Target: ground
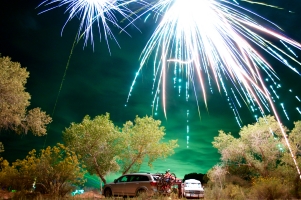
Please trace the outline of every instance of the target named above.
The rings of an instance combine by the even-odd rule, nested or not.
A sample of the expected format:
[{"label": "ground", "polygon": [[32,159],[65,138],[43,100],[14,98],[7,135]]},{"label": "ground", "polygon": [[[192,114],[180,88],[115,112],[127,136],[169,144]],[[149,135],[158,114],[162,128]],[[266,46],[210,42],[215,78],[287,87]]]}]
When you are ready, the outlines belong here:
[{"label": "ground", "polygon": [[80,194],[73,196],[73,198],[77,198],[86,199],[84,198],[91,199],[99,199],[104,198],[100,193],[99,191],[90,191],[86,192],[82,193],[84,194]]},{"label": "ground", "polygon": [[0,199],[11,199],[13,197],[13,193],[11,192],[6,191],[2,190],[0,190]]},{"label": "ground", "polygon": [[[51,198],[50,196],[46,195],[41,195],[37,196],[36,194],[32,193],[28,193],[24,196],[18,196],[19,194],[14,192],[10,192],[6,190],[0,190],[0,200],[9,199],[21,199],[38,200],[59,199],[57,198]],[[78,194],[74,196],[67,196],[63,198],[58,198],[61,199],[94,199],[92,200],[101,199],[105,200],[105,197],[101,195],[99,191],[95,190],[91,190],[91,191],[84,192],[83,194]],[[167,200],[178,199],[177,195],[170,195],[172,196],[158,198],[161,200]],[[116,197],[112,199],[114,199],[118,200],[119,199],[124,199],[121,197]],[[141,198],[131,198],[134,200],[141,200]],[[144,198],[150,200],[152,200],[148,198]]]},{"label": "ground", "polygon": [[[76,199],[98,199],[105,198],[98,192],[100,191],[89,191],[82,194],[78,194],[74,196],[73,196],[69,198]],[[18,194],[14,192],[10,192],[6,190],[0,190],[0,200],[8,199],[12,199],[15,195],[19,195]],[[30,194],[29,194],[24,198],[28,199],[32,199]],[[50,199],[45,196],[45,198],[43,198],[43,194],[41,199]],[[68,198],[67,196],[66,198]],[[39,199],[41,198],[37,198]]]}]

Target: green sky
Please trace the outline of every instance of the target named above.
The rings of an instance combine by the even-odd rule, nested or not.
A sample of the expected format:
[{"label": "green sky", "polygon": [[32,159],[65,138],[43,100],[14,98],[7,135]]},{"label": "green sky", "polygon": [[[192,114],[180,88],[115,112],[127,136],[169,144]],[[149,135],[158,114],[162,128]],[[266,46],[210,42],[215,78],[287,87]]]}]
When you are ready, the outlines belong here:
[{"label": "green sky", "polygon": [[[12,133],[2,132],[0,138],[5,147],[4,157],[11,161],[18,158],[22,159],[33,148],[41,148],[61,142],[62,131],[73,122],[80,122],[85,115],[93,116],[109,113],[113,122],[120,127],[128,120],[133,121],[136,115],[141,117],[152,114],[151,103],[153,99],[151,92],[153,75],[151,62],[142,71],[138,78],[129,102],[125,108],[127,96],[134,77],[139,65],[139,55],[155,27],[154,21],[149,20],[145,23],[138,19],[137,24],[141,32],[131,26],[127,30],[132,36],[120,33],[112,27],[121,48],[118,47],[114,41],[110,41],[111,56],[109,53],[105,41],[99,41],[99,34],[95,34],[95,43],[94,50],[91,44],[84,48],[81,40],[74,48],[69,67],[54,111],[53,122],[49,128],[48,137],[18,136]],[[75,19],[68,23],[61,36],[62,28],[67,18],[67,14],[64,14],[64,8],[60,8],[38,15],[44,8],[36,8],[41,1],[21,1],[16,4],[9,0],[3,0],[1,5],[0,22],[0,53],[4,56],[10,56],[13,61],[17,61],[31,73],[26,86],[28,91],[32,96],[31,107],[40,107],[51,115],[53,111],[66,65],[78,27],[79,21]],[[180,95],[173,87],[171,76],[167,94],[167,118],[164,117],[161,106],[158,113],[154,118],[161,120],[166,129],[166,140],[173,139],[178,139],[180,147],[175,150],[175,154],[168,159],[155,161],[153,170],[144,165],[140,171],[164,172],[169,167],[179,178],[191,172],[204,173],[219,161],[219,155],[211,143],[220,130],[237,134],[239,129],[224,94],[217,91],[208,95],[208,107],[206,108],[200,95],[199,100],[201,115],[199,116],[197,111],[196,102],[192,96],[188,102],[185,101],[185,90]],[[248,5],[254,10],[273,20],[289,33],[288,35],[301,42],[300,13],[301,7],[299,2],[293,1],[289,4],[285,4],[279,0],[272,3],[285,8],[285,10],[280,10],[254,5]],[[294,97],[301,94],[300,85],[300,77],[271,59],[277,72],[283,81],[283,88],[281,100],[289,105],[287,109],[291,118],[287,121],[280,112],[285,126],[292,127],[293,121],[300,120],[300,114],[296,112],[295,107],[301,105]],[[243,107],[240,111],[244,124],[256,122],[247,107]],[[187,148],[186,133],[187,124],[190,128],[189,135],[190,139],[189,148]],[[188,109],[190,113],[189,118],[185,117]],[[293,93],[286,92],[293,87]]]}]

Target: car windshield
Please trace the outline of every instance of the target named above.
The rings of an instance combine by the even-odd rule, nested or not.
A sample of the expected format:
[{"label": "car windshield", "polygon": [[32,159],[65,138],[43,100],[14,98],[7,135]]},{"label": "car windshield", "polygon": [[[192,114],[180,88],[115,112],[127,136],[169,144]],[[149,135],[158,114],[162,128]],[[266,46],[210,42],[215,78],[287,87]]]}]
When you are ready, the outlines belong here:
[{"label": "car windshield", "polygon": [[185,183],[186,187],[201,187],[201,183]]}]

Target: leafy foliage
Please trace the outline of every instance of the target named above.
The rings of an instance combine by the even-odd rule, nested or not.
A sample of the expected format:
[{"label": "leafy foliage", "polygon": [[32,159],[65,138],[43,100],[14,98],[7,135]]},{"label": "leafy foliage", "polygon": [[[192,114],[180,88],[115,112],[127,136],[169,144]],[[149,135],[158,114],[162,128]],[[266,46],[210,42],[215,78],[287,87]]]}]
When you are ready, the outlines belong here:
[{"label": "leafy foliage", "polygon": [[[80,185],[85,182],[84,175],[86,172],[81,165],[76,154],[61,144],[57,144],[57,146],[52,147],[48,147],[42,150],[41,154],[36,162],[36,172],[35,170],[37,188],[41,185],[41,191],[48,194],[63,196],[72,189],[69,185]],[[31,161],[31,157],[28,157],[27,160],[29,162]],[[34,160],[33,156],[32,160]],[[18,163],[15,164],[18,165]]]},{"label": "leafy foliage", "polygon": [[116,160],[123,148],[121,145],[123,139],[120,131],[114,125],[110,118],[108,112],[106,115],[96,116],[93,120],[89,116],[85,116],[82,122],[78,124],[72,123],[70,127],[66,129],[63,133],[63,137],[66,145],[76,152],[81,158],[82,162],[86,165],[87,169],[90,174],[97,174],[101,178],[104,183],[106,183],[105,176],[110,172],[117,172],[119,169],[119,167]]},{"label": "leafy foliage", "polygon": [[223,188],[225,184],[226,178],[226,174],[228,173],[224,167],[220,165],[215,165],[213,168],[208,171],[207,175],[211,182],[215,184],[217,186],[221,188]]},{"label": "leafy foliage", "polygon": [[290,143],[292,147],[292,149],[294,153],[294,155],[299,156],[301,156],[301,121],[294,122],[295,126],[292,131],[291,131],[289,135]]},{"label": "leafy foliage", "polygon": [[93,119],[86,115],[80,124],[72,123],[70,127],[65,129],[63,136],[66,145],[76,152],[81,157],[81,161],[87,166],[87,169],[90,174],[97,174],[105,184],[106,182],[105,176],[111,172],[116,172],[121,169],[122,173],[126,173],[135,171],[139,171],[141,165],[145,158],[148,158],[148,165],[151,166],[152,162],[159,158],[165,158],[173,153],[173,149],[178,146],[176,140],[171,140],[167,142],[162,141],[165,134],[164,131],[164,127],[160,126],[161,122],[150,117],[146,117],[142,118],[136,117],[134,125],[131,121],[126,122],[123,127],[122,130],[113,124],[108,113],[104,115],[97,116]]},{"label": "leafy foliage", "polygon": [[177,140],[170,140],[167,142],[163,142],[164,137],[165,133],[165,128],[161,126],[161,121],[155,120],[151,117],[145,116],[147,117],[139,118],[137,115],[133,124],[130,120],[123,125],[122,131],[124,139],[124,148],[122,153],[120,157],[121,161],[120,160],[121,170],[124,175],[125,173],[139,171],[141,165],[145,158],[148,158],[148,166],[152,167],[152,163],[159,158],[166,158],[174,153],[174,148],[178,147]]},{"label": "leafy foliage", "polygon": [[0,153],[4,152],[4,147],[2,142],[0,142]]},{"label": "leafy foliage", "polygon": [[190,179],[194,179],[199,180],[202,184],[206,184],[208,182],[208,178],[206,174],[198,173],[188,173],[190,174],[185,174],[183,179],[182,182],[184,182],[186,180]]},{"label": "leafy foliage", "polygon": [[0,160],[0,187],[3,189],[10,189],[11,187],[13,188],[17,188],[19,184],[17,179],[19,174],[17,170],[13,167],[9,165],[9,162],[1,157]]},{"label": "leafy foliage", "polygon": [[262,176],[268,176],[269,172],[275,168],[281,157],[283,153],[284,149],[280,149],[285,146],[285,144],[282,139],[281,131],[278,123],[272,116],[268,116],[265,118],[259,118],[258,122],[253,125],[249,125],[242,128],[240,132],[239,131],[240,138],[234,138],[231,134],[227,134],[222,131],[220,131],[218,136],[214,138],[213,146],[218,149],[221,154],[221,161],[228,166],[236,166],[238,167],[243,166],[247,166],[251,173],[258,174]]},{"label": "leafy foliage", "polygon": [[20,63],[14,62],[13,63],[9,57],[0,57],[0,129],[9,129],[14,131],[18,133],[26,133],[30,131],[34,134],[40,136],[46,134],[46,125],[50,123],[53,120],[46,113],[40,110],[40,108],[35,108],[32,110],[27,111],[27,108],[30,104],[30,94],[25,91],[25,85],[29,76],[29,72],[26,71],[26,68],[21,68]]},{"label": "leafy foliage", "polygon": [[[290,132],[284,127],[281,128],[287,133],[286,138],[283,138],[279,124],[273,117],[259,118],[257,123],[243,127],[239,133],[240,138],[235,138],[229,133],[227,134],[219,130],[219,135],[214,138],[213,145],[218,150],[221,155],[221,165],[213,167],[208,173],[209,181],[211,185],[213,185],[212,189],[209,193],[214,197],[223,198],[251,198],[264,199],[287,198],[295,198],[299,199],[301,196],[301,182],[291,155],[289,150],[286,144],[285,139],[289,140],[292,151],[300,168],[301,160],[301,121],[295,122],[295,128]],[[239,189],[241,193],[233,192]]]},{"label": "leafy foliage", "polygon": [[0,183],[2,187],[18,190],[24,190],[31,191],[35,189],[35,191],[56,196],[63,196],[72,190],[72,185],[80,185],[85,182],[84,177],[85,172],[79,162],[75,153],[61,144],[57,144],[57,146],[51,147],[47,147],[46,149],[42,149],[40,155],[36,155],[36,150],[31,150],[25,159],[15,161],[11,167],[6,160],[1,159]]},{"label": "leafy foliage", "polygon": [[260,177],[253,180],[253,186],[250,192],[252,196],[256,198],[257,199],[289,199],[288,193],[289,187],[285,184],[282,183],[284,182],[280,179],[276,177],[270,177],[262,178],[264,177]]}]

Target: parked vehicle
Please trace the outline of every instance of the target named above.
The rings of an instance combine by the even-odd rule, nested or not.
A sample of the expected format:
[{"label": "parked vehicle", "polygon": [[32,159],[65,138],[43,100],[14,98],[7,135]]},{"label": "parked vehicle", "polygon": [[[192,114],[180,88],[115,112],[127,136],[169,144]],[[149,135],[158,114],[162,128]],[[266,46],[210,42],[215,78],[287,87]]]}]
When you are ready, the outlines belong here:
[{"label": "parked vehicle", "polygon": [[159,174],[159,177],[157,181],[157,189],[159,193],[159,194],[163,194],[163,195],[171,193],[172,189],[172,188],[174,184],[177,180],[176,175],[174,173],[170,173],[170,170],[167,170],[165,174]]},{"label": "parked vehicle", "polygon": [[188,179],[187,181],[186,179],[182,185],[182,193],[183,197],[190,198],[188,197],[195,198],[204,198],[204,189],[200,181],[195,179]]},{"label": "parked vehicle", "polygon": [[157,193],[157,181],[159,177],[159,175],[157,174],[145,173],[133,173],[129,174],[126,174],[114,180],[114,182],[110,183],[104,185],[103,192],[104,197],[119,196],[127,197],[143,195],[152,196]]}]

